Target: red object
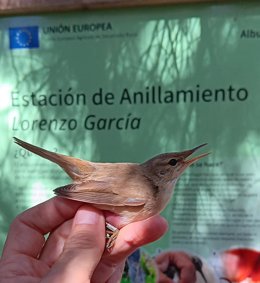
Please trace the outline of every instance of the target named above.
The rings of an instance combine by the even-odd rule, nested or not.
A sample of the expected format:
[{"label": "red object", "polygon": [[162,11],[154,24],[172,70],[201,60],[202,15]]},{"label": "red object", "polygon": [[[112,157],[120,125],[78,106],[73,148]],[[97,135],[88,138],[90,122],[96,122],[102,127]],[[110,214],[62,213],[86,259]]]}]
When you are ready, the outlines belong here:
[{"label": "red object", "polygon": [[244,248],[236,248],[238,249],[233,249],[226,251],[222,254],[222,258],[224,263],[226,276],[230,281],[235,282],[241,282],[246,279],[251,279],[251,283],[260,283],[260,251]]}]

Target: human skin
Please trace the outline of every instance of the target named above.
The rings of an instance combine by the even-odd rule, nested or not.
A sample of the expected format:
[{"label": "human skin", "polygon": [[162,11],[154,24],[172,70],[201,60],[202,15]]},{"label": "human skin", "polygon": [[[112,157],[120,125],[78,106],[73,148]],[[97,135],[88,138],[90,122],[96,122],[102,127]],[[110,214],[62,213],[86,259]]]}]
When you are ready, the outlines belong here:
[{"label": "human skin", "polygon": [[167,271],[168,266],[174,265],[179,271],[179,283],[195,283],[196,281],[196,270],[190,256],[187,253],[179,251],[168,251],[160,254],[155,258],[155,261],[159,270],[159,278],[158,282],[161,283],[175,283],[172,279],[168,278],[165,274],[166,269]]},{"label": "human skin", "polygon": [[[136,249],[161,237],[167,231],[167,222],[161,216],[155,216],[143,221],[132,223],[126,226],[121,229],[111,252],[105,251],[105,219],[102,211],[98,210],[87,204],[58,197],[53,198],[30,209],[17,216],[11,225],[0,262],[0,283],[33,283],[40,282],[57,283],[86,282],[99,283],[104,282],[111,283],[120,282],[126,258]],[[48,239],[43,236],[50,232]]]}]

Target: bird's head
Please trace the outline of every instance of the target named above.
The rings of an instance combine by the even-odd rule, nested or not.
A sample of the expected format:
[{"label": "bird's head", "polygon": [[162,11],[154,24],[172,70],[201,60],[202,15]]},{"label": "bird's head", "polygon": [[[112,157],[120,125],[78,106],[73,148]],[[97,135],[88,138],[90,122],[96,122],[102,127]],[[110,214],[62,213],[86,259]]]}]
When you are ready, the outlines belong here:
[{"label": "bird's head", "polygon": [[181,152],[168,153],[160,154],[145,162],[142,165],[145,169],[149,175],[153,175],[157,179],[159,179],[165,182],[176,182],[180,176],[189,166],[197,161],[202,158],[208,155],[210,153],[205,153],[193,158],[187,159],[187,158],[200,148],[207,144],[202,144],[192,149]]}]

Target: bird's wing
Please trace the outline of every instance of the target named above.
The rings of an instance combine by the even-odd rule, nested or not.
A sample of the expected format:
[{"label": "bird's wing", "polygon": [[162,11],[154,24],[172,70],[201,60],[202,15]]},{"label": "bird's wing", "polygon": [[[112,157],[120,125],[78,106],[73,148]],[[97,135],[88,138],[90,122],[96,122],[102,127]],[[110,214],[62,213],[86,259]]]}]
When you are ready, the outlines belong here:
[{"label": "bird's wing", "polygon": [[54,191],[56,195],[71,199],[89,203],[97,204],[101,204],[111,206],[139,206],[144,205],[146,201],[145,198],[122,195],[113,192],[112,188],[108,188],[108,184],[106,182],[98,181],[87,181],[89,182],[78,184],[71,184],[57,188]]}]

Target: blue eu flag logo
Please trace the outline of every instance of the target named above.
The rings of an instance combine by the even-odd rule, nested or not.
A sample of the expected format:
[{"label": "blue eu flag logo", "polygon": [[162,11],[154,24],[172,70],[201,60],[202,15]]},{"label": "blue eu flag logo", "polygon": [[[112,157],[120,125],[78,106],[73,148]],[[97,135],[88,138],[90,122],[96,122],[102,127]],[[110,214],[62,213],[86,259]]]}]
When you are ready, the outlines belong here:
[{"label": "blue eu flag logo", "polygon": [[27,27],[21,27],[9,28],[9,35],[10,49],[24,49],[39,48],[39,31],[38,26],[29,26]]}]

